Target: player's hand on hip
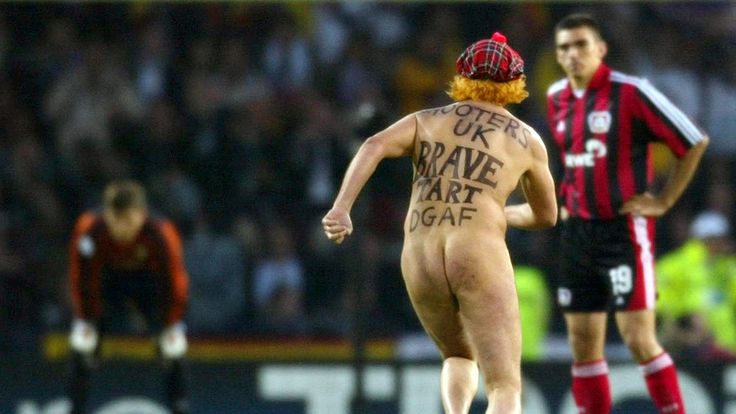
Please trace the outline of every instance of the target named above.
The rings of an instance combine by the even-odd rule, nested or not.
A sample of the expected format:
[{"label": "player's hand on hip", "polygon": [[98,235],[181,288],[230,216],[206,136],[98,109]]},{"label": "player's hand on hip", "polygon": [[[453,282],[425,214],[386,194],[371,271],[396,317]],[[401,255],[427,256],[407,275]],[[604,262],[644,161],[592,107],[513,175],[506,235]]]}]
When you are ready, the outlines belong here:
[{"label": "player's hand on hip", "polygon": [[352,223],[348,213],[339,209],[333,208],[326,214],[322,220],[322,225],[326,236],[331,240],[339,244],[348,236],[352,233],[353,229]]},{"label": "player's hand on hip", "polygon": [[630,214],[639,216],[654,217],[659,217],[665,214],[668,209],[667,204],[648,192],[636,195],[623,204],[619,211],[622,214]]}]

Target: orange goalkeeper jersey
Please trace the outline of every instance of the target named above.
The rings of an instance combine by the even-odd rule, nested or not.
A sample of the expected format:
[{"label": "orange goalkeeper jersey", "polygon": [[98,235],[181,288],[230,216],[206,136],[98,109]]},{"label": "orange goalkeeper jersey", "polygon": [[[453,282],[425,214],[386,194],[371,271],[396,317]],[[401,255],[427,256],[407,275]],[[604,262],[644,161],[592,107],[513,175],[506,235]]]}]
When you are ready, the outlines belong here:
[{"label": "orange goalkeeper jersey", "polygon": [[120,274],[144,274],[154,279],[156,288],[152,295],[157,295],[157,300],[167,323],[173,323],[183,319],[188,297],[188,278],[183,261],[183,251],[180,237],[174,225],[168,220],[149,217],[146,221],[136,239],[128,243],[119,243],[111,237],[101,214],[94,212],[86,212],[77,221],[69,246],[70,262],[69,274],[74,312],[76,317],[84,319],[97,319],[102,315],[104,303],[102,286],[105,274],[109,272]]}]

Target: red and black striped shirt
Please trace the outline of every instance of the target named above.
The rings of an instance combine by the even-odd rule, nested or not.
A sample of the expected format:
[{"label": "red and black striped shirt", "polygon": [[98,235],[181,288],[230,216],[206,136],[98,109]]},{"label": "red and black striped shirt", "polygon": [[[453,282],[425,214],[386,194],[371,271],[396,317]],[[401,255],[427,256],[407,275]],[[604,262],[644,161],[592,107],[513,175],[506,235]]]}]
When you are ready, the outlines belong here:
[{"label": "red and black striped shirt", "polygon": [[74,313],[78,318],[95,320],[101,316],[104,302],[102,285],[105,272],[114,272],[118,274],[137,274],[144,273],[155,280],[156,292],[151,292],[163,307],[165,322],[173,323],[183,319],[188,297],[188,277],[184,265],[182,244],[178,233],[171,221],[160,219],[148,218],[136,239],[129,243],[119,243],[112,238],[100,213],[88,212],[80,216],[69,244],[70,262],[69,273]]},{"label": "red and black striped shirt", "polygon": [[595,73],[588,87],[581,96],[575,94],[567,78],[550,85],[547,94],[548,124],[560,153],[563,170],[559,191],[561,203],[571,217],[586,219],[614,219],[622,204],[633,196],[647,190],[654,178],[649,144],[656,141],[664,143],[678,159],[705,136],[699,128],[646,80],[614,71],[602,64]]}]

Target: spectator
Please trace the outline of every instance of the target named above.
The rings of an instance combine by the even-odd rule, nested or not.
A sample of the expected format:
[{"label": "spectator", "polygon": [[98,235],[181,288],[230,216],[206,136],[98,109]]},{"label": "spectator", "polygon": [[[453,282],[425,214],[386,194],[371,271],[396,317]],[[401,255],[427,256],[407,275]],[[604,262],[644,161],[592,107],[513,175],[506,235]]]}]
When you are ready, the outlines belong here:
[{"label": "spectator", "polygon": [[320,65],[329,68],[339,62],[348,44],[348,40],[350,35],[350,31],[345,21],[340,12],[340,7],[339,3],[324,2],[324,3],[315,4],[311,12],[311,16],[314,21],[313,40],[316,51],[316,57]]},{"label": "spectator", "polygon": [[304,304],[305,282],[303,265],[296,253],[292,230],[284,224],[272,223],[265,227],[268,246],[267,256],[257,261],[253,277],[253,298],[255,306],[257,322],[266,333],[281,335],[301,335],[306,334],[308,330]]},{"label": "spectator", "polygon": [[137,53],[134,72],[135,76],[136,92],[143,104],[147,106],[167,96],[170,79],[171,61],[173,53],[165,24],[155,21],[145,26],[141,31],[139,40],[133,46]]},{"label": "spectator", "polygon": [[219,235],[212,231],[204,215],[200,215],[196,222],[193,234],[185,240],[184,257],[190,277],[190,298],[187,319],[188,326],[194,334],[206,333],[211,334],[226,332],[239,332],[243,323],[242,318],[245,307],[245,285],[244,260],[237,239],[229,235]]},{"label": "spectator", "polygon": [[128,137],[126,141],[121,143],[120,148],[129,161],[135,175],[141,177],[152,177],[174,166],[182,167],[187,162],[186,157],[187,141],[185,131],[185,118],[178,108],[176,103],[164,97],[155,101],[150,102],[141,126],[140,130]]},{"label": "spectator", "polygon": [[245,45],[240,38],[232,38],[226,40],[222,51],[222,61],[219,75],[223,90],[223,107],[230,108],[247,105],[255,100],[264,98],[269,92],[269,86],[266,80],[261,73],[251,66]]},{"label": "spectator", "polygon": [[689,360],[701,362],[731,362],[736,361],[736,356],[731,352],[715,343],[713,331],[707,325],[701,314],[689,314],[678,318],[663,325],[661,329],[662,340],[668,347],[674,358],[680,360]]},{"label": "spectator", "polygon": [[157,206],[162,209],[164,213],[178,223],[194,223],[197,216],[203,207],[203,200],[204,196],[199,186],[193,181],[192,177],[187,174],[180,168],[174,164],[171,164],[159,173],[150,177],[151,195],[155,201]]},{"label": "spectator", "polygon": [[514,266],[514,271],[519,302],[519,306],[522,330],[522,361],[537,361],[543,359],[545,350],[544,345],[549,329],[551,319],[550,317],[552,309],[551,294],[546,284],[544,274],[540,269],[526,265]]},{"label": "spectator", "polygon": [[698,319],[702,319],[703,328],[711,332],[716,345],[736,353],[736,254],[728,220],[723,214],[707,211],[698,215],[692,222],[690,229],[690,240],[677,250],[668,254],[660,259],[656,268],[658,281],[659,305],[658,310],[665,332],[674,330],[691,328],[695,331],[701,327]]},{"label": "spectator", "polygon": [[[733,45],[736,41],[732,41],[731,46],[726,48],[726,52],[717,54],[721,57],[716,70],[708,72],[704,92],[704,101],[705,105],[703,109],[704,125],[713,135],[714,154],[730,158],[736,155],[736,144],[733,135],[736,130],[736,102],[733,98],[736,94],[736,52]],[[732,8],[736,11],[736,7]]]},{"label": "spectator", "polygon": [[298,29],[293,18],[287,14],[283,14],[276,23],[270,37],[266,40],[263,57],[263,66],[268,77],[274,85],[278,85],[287,93],[296,93],[307,87],[312,80],[314,63],[307,40]]},{"label": "spectator", "polygon": [[[35,290],[28,279],[27,257],[23,257],[23,245],[18,242],[18,230],[11,227],[13,221],[8,211],[1,211],[0,216],[0,303],[4,304],[0,309],[0,351],[16,349],[21,349],[28,344],[27,338],[28,334],[34,331],[34,315],[36,310],[33,305],[35,300],[34,295]],[[4,189],[0,189],[0,195]]]},{"label": "spectator", "polygon": [[411,46],[398,58],[396,70],[394,76],[394,85],[397,91],[399,103],[399,112],[404,113],[410,113],[421,109],[424,105],[437,106],[449,102],[448,98],[441,93],[443,84],[453,73],[454,63],[454,57],[448,60],[448,55],[440,46],[444,45],[442,37],[438,36],[432,27],[428,27],[416,34],[416,44]]},{"label": "spectator", "polygon": [[116,59],[115,53],[119,52],[116,47],[96,40],[86,46],[83,60],[80,64],[72,67],[55,81],[45,99],[45,115],[55,129],[57,148],[63,160],[72,166],[79,161],[79,146],[85,141],[91,141],[95,147],[106,149],[112,147],[113,123],[123,124],[137,121],[143,115],[143,107],[136,93],[134,85],[126,72],[121,69],[125,67],[121,61]]}]

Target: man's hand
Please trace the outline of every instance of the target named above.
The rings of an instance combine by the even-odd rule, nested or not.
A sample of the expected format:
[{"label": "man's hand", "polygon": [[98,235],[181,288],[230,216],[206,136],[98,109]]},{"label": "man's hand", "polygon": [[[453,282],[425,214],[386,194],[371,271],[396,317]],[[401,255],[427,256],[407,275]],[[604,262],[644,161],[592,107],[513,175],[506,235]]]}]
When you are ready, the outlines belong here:
[{"label": "man's hand", "polygon": [[188,347],[188,343],[185,334],[185,326],[183,322],[178,322],[167,326],[160,334],[159,339],[159,345],[162,356],[167,359],[176,359],[184,356]]},{"label": "man's hand", "polygon": [[352,233],[353,229],[352,223],[348,213],[339,209],[333,208],[326,214],[322,220],[322,225],[326,236],[331,240],[339,244],[348,236]]},{"label": "man's hand", "polygon": [[619,211],[622,214],[631,214],[639,216],[652,217],[659,217],[663,215],[668,211],[669,207],[666,203],[648,192],[637,195],[633,197],[623,204]]},{"label": "man's hand", "polygon": [[72,323],[72,327],[69,339],[70,346],[73,351],[83,354],[88,355],[92,354],[98,345],[99,335],[95,326],[95,325],[88,321],[80,319],[75,319]]}]

